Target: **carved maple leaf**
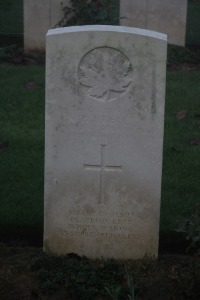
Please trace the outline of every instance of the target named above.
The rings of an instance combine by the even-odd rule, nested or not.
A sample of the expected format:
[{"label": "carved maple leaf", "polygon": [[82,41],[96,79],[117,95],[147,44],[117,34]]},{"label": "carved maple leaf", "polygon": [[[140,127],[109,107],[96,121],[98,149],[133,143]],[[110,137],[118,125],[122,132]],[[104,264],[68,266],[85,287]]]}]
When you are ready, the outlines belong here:
[{"label": "carved maple leaf", "polygon": [[105,48],[94,49],[89,55],[88,59],[85,59],[80,67],[80,81],[81,85],[88,87],[88,92],[89,96],[97,98],[102,98],[105,100],[111,100],[110,95],[111,92],[123,93],[128,87],[132,81],[131,77],[129,75],[132,69],[130,61],[120,51],[110,48],[103,47]]}]

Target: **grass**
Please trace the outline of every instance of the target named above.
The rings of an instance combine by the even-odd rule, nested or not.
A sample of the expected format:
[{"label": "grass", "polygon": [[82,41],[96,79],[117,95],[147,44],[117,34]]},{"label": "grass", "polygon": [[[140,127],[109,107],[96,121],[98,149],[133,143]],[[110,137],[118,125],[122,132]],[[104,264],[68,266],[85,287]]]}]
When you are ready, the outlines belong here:
[{"label": "grass", "polygon": [[[195,206],[199,201],[200,188],[199,183],[199,175],[200,163],[199,159],[200,151],[200,147],[189,144],[192,139],[200,137],[200,131],[198,126],[195,126],[195,114],[200,112],[199,102],[200,88],[199,84],[200,80],[200,72],[172,72],[167,75],[166,105],[165,128],[164,149],[163,172],[162,198],[161,221],[161,230],[167,230],[174,229],[179,218],[190,216],[195,210]],[[178,120],[175,113],[186,109],[187,113],[186,118]]]},{"label": "grass", "polygon": [[[43,219],[43,187],[44,139],[44,66],[26,66],[0,65],[0,73],[5,75],[0,78],[0,96],[1,100],[0,119],[0,143],[6,141],[10,142],[8,148],[0,149],[0,199],[1,203],[0,218],[0,226],[4,228],[23,228],[42,229]],[[194,115],[200,112],[199,102],[200,88],[200,72],[170,72],[167,77],[166,109],[164,151],[161,221],[161,231],[176,229],[178,218],[189,217],[194,211],[200,193],[199,178],[200,163],[199,159],[200,146],[190,145],[191,139],[200,137],[199,127],[194,125],[195,121]],[[182,110],[188,110],[185,118],[181,120],[176,119],[176,113]],[[32,89],[25,85],[29,82],[33,82]]]},{"label": "grass", "polygon": [[[0,227],[9,228],[21,227],[42,228],[43,216],[43,165],[44,147],[43,143],[44,137],[44,68],[40,66],[22,67],[18,67],[6,65],[0,65],[0,73],[4,75],[0,77],[0,97],[1,101],[0,108],[0,143],[8,141],[9,145],[8,148],[0,149],[0,163],[1,167],[0,172],[0,198],[1,204],[0,223]],[[24,86],[29,82],[37,82],[42,87],[31,89]]]}]

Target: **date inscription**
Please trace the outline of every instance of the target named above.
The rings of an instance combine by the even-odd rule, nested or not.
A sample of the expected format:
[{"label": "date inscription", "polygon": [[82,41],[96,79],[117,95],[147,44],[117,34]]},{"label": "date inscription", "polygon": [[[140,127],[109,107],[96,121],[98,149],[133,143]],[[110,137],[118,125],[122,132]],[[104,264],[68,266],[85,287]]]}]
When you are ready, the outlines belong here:
[{"label": "date inscription", "polygon": [[134,230],[134,213],[129,212],[125,212],[119,213],[121,212],[105,213],[104,217],[101,211],[97,213],[90,215],[83,213],[85,212],[77,211],[74,215],[72,210],[68,218],[68,223],[66,227],[63,231],[63,236],[67,238],[68,237],[78,237],[99,238],[97,237],[103,238],[114,239],[118,238],[123,239],[135,239],[136,237]]}]

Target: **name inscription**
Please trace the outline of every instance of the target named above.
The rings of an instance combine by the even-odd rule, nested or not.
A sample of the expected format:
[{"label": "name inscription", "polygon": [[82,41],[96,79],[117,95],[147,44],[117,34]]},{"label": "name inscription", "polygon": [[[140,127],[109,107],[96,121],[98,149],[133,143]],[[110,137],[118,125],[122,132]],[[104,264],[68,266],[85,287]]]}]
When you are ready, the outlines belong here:
[{"label": "name inscription", "polygon": [[98,212],[91,215],[80,210],[78,211],[70,211],[68,218],[69,222],[66,227],[63,231],[63,236],[67,238],[68,237],[82,237],[95,238],[97,237],[113,239],[117,238],[124,239],[135,239],[136,237],[134,230],[134,218],[133,220],[134,213],[128,212],[120,212],[106,213]]}]

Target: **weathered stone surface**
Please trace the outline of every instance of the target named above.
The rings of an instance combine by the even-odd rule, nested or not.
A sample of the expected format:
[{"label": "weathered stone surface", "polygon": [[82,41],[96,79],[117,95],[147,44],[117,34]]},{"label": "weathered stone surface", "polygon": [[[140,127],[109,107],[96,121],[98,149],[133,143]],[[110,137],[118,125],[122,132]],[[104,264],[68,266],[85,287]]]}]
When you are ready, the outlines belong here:
[{"label": "weathered stone surface", "polygon": [[50,252],[61,254],[72,252],[94,258],[98,257],[131,258],[139,258],[144,256],[157,257],[158,242],[162,161],[165,85],[167,41],[166,35],[154,32],[127,27],[107,26],[83,26],[51,30],[47,34],[46,71],[46,110],[45,155],[45,208],[44,231],[44,250]]},{"label": "weathered stone surface", "polygon": [[54,28],[57,23],[61,20],[64,15],[63,8],[70,5],[70,0],[64,0],[60,1],[54,0],[24,0],[24,49],[27,51],[38,51],[45,52],[45,37],[47,32],[49,28]]},{"label": "weathered stone surface", "polygon": [[168,42],[175,45],[184,46],[185,44],[186,21],[187,13],[187,0],[120,0],[120,24],[126,26],[137,27],[164,33],[168,35]]}]

